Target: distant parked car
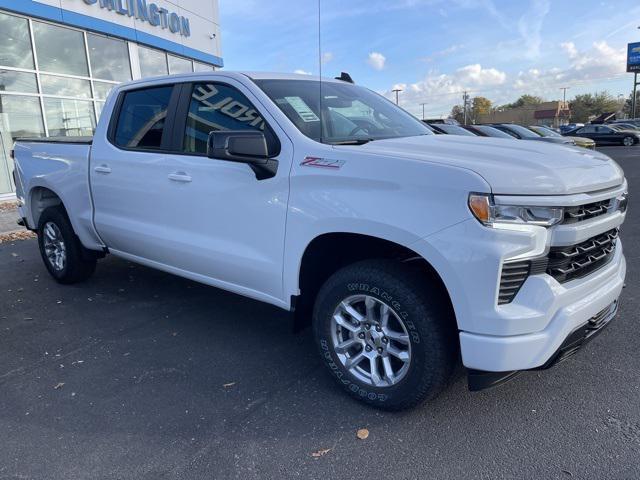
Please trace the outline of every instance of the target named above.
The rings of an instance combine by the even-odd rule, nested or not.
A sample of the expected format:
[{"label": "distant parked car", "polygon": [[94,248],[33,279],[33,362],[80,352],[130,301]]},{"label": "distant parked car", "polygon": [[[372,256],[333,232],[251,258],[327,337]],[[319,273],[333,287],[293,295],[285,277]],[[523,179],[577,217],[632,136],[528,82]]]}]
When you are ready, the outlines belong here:
[{"label": "distant parked car", "polygon": [[619,123],[614,123],[607,124],[605,125],[618,129],[629,130],[640,131],[640,127],[637,126],[633,124],[627,123]]},{"label": "distant parked car", "polygon": [[466,129],[459,125],[445,124],[428,124],[435,132],[443,134],[457,135],[466,136],[479,136],[474,133]]},{"label": "distant parked car", "polygon": [[[589,138],[585,137],[568,136],[562,138],[568,138],[574,141],[577,146],[590,149],[595,149],[596,145],[595,141]],[[544,137],[561,137],[563,136],[551,128],[543,126],[535,125],[529,127],[530,129]]]},{"label": "distant parked car", "polygon": [[621,119],[615,120],[609,123],[616,124],[622,123],[626,124],[630,124],[633,125],[637,127],[640,127],[640,119],[636,118],[632,119]]},{"label": "distant parked car", "polygon": [[549,143],[560,144],[570,146],[576,145],[574,141],[568,138],[562,137],[545,137],[523,126],[514,124],[493,124],[492,126],[521,140],[536,141],[541,141]]},{"label": "distant parked car", "polygon": [[559,127],[560,133],[563,135],[567,132],[574,130],[580,127],[582,127],[585,125],[582,123],[570,123],[572,124],[563,125]]},{"label": "distant parked car", "polygon": [[514,138],[513,136],[498,129],[492,126],[488,125],[467,125],[462,127],[475,134],[479,136],[510,139],[513,140]]},{"label": "distant parked car", "polygon": [[577,136],[590,138],[595,141],[597,145],[618,145],[631,146],[640,142],[640,132],[633,130],[627,130],[614,128],[609,125],[586,125],[582,127],[568,132],[564,136]]}]

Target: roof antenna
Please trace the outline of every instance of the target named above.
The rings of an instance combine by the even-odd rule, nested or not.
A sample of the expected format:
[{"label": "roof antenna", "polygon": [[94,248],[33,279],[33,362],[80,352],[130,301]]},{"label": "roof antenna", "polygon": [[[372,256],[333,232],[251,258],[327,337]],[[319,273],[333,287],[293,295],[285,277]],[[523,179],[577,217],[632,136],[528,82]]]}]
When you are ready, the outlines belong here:
[{"label": "roof antenna", "polygon": [[340,76],[339,77],[335,77],[336,80],[340,80],[345,82],[353,84],[355,83],[349,73],[345,72],[341,72]]}]

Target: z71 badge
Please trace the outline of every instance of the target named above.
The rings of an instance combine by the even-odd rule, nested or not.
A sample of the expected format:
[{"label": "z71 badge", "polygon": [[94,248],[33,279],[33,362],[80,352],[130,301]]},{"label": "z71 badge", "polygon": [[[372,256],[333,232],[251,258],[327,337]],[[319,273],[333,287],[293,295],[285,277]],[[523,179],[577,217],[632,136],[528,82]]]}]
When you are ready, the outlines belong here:
[{"label": "z71 badge", "polygon": [[300,166],[305,166],[314,167],[334,169],[339,169],[345,164],[345,160],[337,160],[315,157],[305,157]]}]

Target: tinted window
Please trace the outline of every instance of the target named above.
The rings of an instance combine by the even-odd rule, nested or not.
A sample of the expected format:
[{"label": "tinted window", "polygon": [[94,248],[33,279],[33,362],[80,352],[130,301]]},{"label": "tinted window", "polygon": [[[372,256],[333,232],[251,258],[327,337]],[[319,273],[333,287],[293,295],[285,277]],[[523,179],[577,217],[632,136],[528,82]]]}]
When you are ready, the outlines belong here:
[{"label": "tinted window", "polygon": [[510,124],[504,127],[510,130],[522,138],[528,138],[528,139],[541,137],[542,136],[524,127],[517,125]]},{"label": "tinted window", "polygon": [[161,148],[166,116],[173,86],[158,87],[125,92],[117,122],[115,137],[115,144],[124,148],[157,149]]},{"label": "tinted window", "polygon": [[194,153],[206,153],[207,139],[211,131],[242,130],[249,130],[264,131],[268,139],[273,136],[265,126],[265,122],[257,110],[245,96],[235,88],[222,84],[204,83],[202,84],[195,84],[193,89],[186,124],[183,148],[185,152]]},{"label": "tinted window", "polygon": [[442,124],[437,126],[446,133],[451,135],[472,136],[476,136],[475,134],[459,126],[455,125]]},{"label": "tinted window", "polygon": [[476,125],[474,128],[490,137],[504,138],[513,139],[514,137],[496,128],[490,126],[480,125]]}]

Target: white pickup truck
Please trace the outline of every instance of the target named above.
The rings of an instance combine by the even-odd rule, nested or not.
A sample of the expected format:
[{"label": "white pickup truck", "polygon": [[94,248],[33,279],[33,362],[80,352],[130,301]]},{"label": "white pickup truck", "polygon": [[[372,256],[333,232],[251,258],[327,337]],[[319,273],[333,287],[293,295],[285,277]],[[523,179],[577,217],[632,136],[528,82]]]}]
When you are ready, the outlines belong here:
[{"label": "white pickup truck", "polygon": [[425,125],[383,97],[345,80],[281,74],[209,72],[136,81],[116,87],[110,94],[93,138],[25,139],[15,143],[17,193],[24,225],[36,232],[45,267],[61,284],[82,281],[95,272],[96,260],[110,254],[281,307],[310,322],[321,357],[336,381],[355,398],[382,408],[405,409],[437,394],[447,383],[460,359],[467,369],[470,389],[477,390],[502,382],[520,371],[547,368],[574,352],[614,317],[627,270],[618,231],[626,216],[627,186],[623,171],[614,161],[599,152],[534,142],[432,134]]}]

